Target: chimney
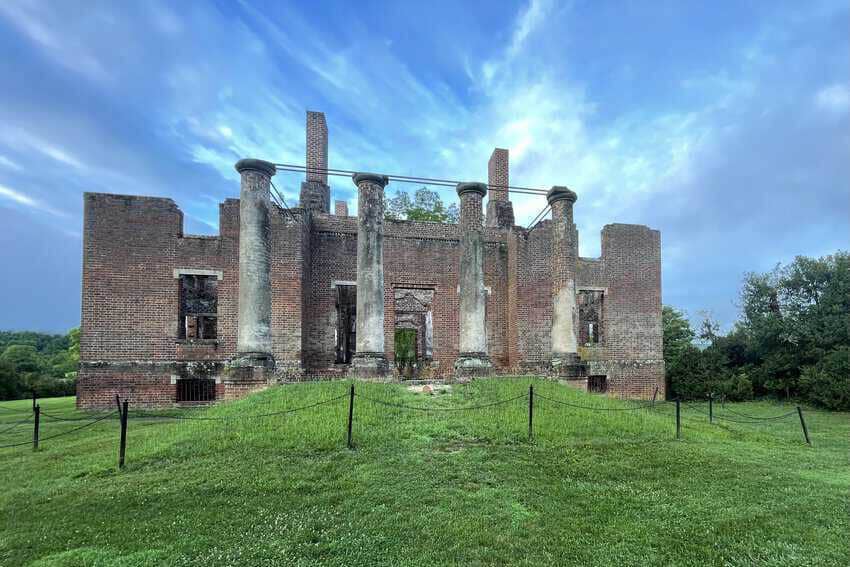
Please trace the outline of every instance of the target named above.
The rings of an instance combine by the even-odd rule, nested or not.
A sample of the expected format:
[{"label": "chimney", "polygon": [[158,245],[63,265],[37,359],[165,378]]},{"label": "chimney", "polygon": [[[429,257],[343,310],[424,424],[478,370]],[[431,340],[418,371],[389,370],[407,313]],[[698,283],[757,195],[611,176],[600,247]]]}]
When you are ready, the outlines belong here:
[{"label": "chimney", "polygon": [[335,200],[335,216],[341,216],[345,217],[349,216],[348,211],[348,205],[347,201],[341,200]]},{"label": "chimney", "polygon": [[509,150],[496,147],[492,153],[488,165],[488,174],[489,196],[487,207],[486,222],[486,227],[505,228],[511,228],[514,224],[514,214],[512,204],[509,199],[508,191],[509,179]]},{"label": "chimney", "polygon": [[300,199],[301,207],[315,212],[330,213],[330,192],[327,180],[328,132],[325,117],[322,112],[306,111],[306,181],[302,183]]}]

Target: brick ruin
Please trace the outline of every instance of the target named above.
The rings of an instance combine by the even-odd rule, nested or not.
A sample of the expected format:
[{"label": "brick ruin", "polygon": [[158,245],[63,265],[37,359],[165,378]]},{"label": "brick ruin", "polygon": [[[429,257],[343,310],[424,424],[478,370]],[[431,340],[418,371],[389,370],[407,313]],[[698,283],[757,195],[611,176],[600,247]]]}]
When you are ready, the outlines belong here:
[{"label": "brick ruin", "polygon": [[285,210],[270,202],[270,184],[275,165],[250,158],[235,164],[241,176],[240,199],[227,199],[219,205],[219,236],[184,235],[182,212],[171,199],[96,193],[85,193],[80,366],[77,405],[87,408],[112,406],[116,393],[136,405],[159,406],[235,398],[273,383],[352,376],[388,380],[464,380],[483,375],[543,375],[563,378],[580,387],[624,397],[664,396],[664,367],[662,355],[660,232],[641,225],[609,224],[601,230],[601,258],[580,258],[573,209],[577,194],[564,187],[553,187],[547,194],[553,217],[529,229],[515,225],[509,187],[508,150],[495,149],[488,165],[488,183],[459,183],[460,219],[458,224],[384,220],[385,176],[364,173],[352,176],[358,191],[358,215],[350,216],[346,203],[337,201],[332,213],[327,176],[327,127],[323,113],[307,112],[307,176],[300,189],[300,207]]}]

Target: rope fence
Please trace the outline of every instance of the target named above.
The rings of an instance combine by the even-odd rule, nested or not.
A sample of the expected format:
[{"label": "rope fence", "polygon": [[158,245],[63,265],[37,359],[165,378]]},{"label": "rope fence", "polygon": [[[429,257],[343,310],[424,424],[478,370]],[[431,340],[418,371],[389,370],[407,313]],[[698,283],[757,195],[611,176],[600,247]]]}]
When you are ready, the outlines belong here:
[{"label": "rope fence", "polygon": [[[271,412],[214,416],[207,415],[173,414],[141,410],[130,413],[129,402],[116,396],[117,409],[86,417],[72,417],[42,411],[39,404],[34,403],[32,413],[0,430],[0,450],[31,445],[34,451],[38,451],[40,443],[67,436],[108,420],[119,420],[119,468],[124,468],[126,454],[128,426],[131,420],[139,426],[147,426],[165,422],[214,422],[229,423],[286,416],[333,404],[348,398],[345,428],[346,443],[349,448],[354,449],[355,421],[356,415],[361,427],[370,425],[370,419],[397,419],[401,414],[422,415],[450,415],[462,412],[475,412],[500,408],[521,400],[527,400],[527,435],[529,442],[535,438],[535,411],[539,420],[554,416],[567,417],[571,410],[595,413],[655,417],[615,423],[646,424],[641,420],[660,418],[665,420],[671,417],[669,409],[674,408],[675,428],[675,439],[682,439],[682,417],[695,420],[695,416],[682,416],[682,407],[708,418],[709,425],[718,420],[728,423],[749,425],[758,424],[769,425],[792,418],[796,415],[799,419],[805,442],[812,445],[802,409],[798,406],[792,411],[776,415],[760,416],[743,413],[724,406],[721,414],[714,411],[713,396],[708,397],[708,410],[689,402],[656,400],[658,389],[650,401],[633,402],[630,406],[590,405],[577,403],[535,392],[532,384],[526,393],[473,405],[453,407],[411,405],[356,392],[352,383],[346,393],[299,406]],[[74,425],[69,429],[42,438],[40,428],[43,420],[61,425]],[[32,440],[4,439],[6,435],[17,435],[28,424],[32,424]],[[526,411],[516,406],[506,414],[516,427],[517,414],[522,414]],[[372,409],[355,413],[355,402],[358,398]],[[4,417],[12,417],[14,409],[4,407]],[[663,428],[659,429],[657,420],[654,429],[663,433]],[[487,420],[491,414],[484,414]],[[362,432],[369,432],[368,426]]]}]

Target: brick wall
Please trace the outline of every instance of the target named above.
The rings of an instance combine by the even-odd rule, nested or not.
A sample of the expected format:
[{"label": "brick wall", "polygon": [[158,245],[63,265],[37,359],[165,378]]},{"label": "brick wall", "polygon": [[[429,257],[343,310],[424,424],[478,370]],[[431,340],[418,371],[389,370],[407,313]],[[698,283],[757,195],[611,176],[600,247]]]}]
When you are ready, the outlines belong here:
[{"label": "brick wall", "polygon": [[[307,111],[306,126],[306,159],[308,168],[328,169],[328,130],[324,114],[321,112]],[[308,181],[316,181],[326,185],[328,184],[328,177],[326,171],[308,171],[306,176]]]},{"label": "brick wall", "polygon": [[[81,361],[77,403],[86,408],[112,404],[116,393],[152,405],[173,403],[177,392],[170,376],[191,361],[226,362],[235,355],[238,314],[238,262],[239,200],[229,199],[220,205],[220,236],[200,237],[182,234],[182,213],[170,199],[97,194],[85,194]],[[335,366],[336,306],[332,281],[356,281],[356,218],[292,209],[292,215],[272,207],[272,313],[273,347],[279,379],[341,375],[347,368]],[[576,267],[577,286],[604,289],[601,345],[580,349],[592,372],[606,374],[613,395],[649,397],[658,385],[663,395],[659,233],[642,226],[615,224],[603,228],[601,259],[579,258]],[[544,371],[550,359],[552,304],[551,286],[552,222],[544,221],[535,230],[484,228],[484,237],[488,348],[496,373],[527,373]],[[384,224],[385,340],[387,358],[394,360],[395,288],[433,289],[433,376],[449,377],[458,353],[458,274],[460,233],[457,225],[403,221]],[[222,273],[218,285],[218,339],[207,343],[177,340],[179,291],[174,269],[205,269]],[[219,384],[221,398],[266,384],[241,385]]]}]

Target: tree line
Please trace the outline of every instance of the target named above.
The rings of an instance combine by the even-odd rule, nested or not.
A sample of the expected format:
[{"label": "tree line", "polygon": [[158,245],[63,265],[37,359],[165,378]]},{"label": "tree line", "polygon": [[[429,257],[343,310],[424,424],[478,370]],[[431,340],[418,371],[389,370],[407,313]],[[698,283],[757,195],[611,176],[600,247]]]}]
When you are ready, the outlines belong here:
[{"label": "tree line", "polygon": [[799,257],[786,266],[779,265],[767,273],[746,273],[740,293],[740,316],[728,333],[721,333],[716,322],[706,315],[695,331],[684,313],[670,306],[663,307],[664,355],[669,396],[687,399],[702,399],[711,394],[733,400],[744,400],[765,396],[799,400],[830,409],[850,410],[850,253],[840,252],[819,258]]},{"label": "tree line", "polygon": [[0,331],[0,400],[19,399],[31,396],[33,391],[40,397],[74,395],[79,358],[79,329],[75,328],[65,335],[25,332]]}]

